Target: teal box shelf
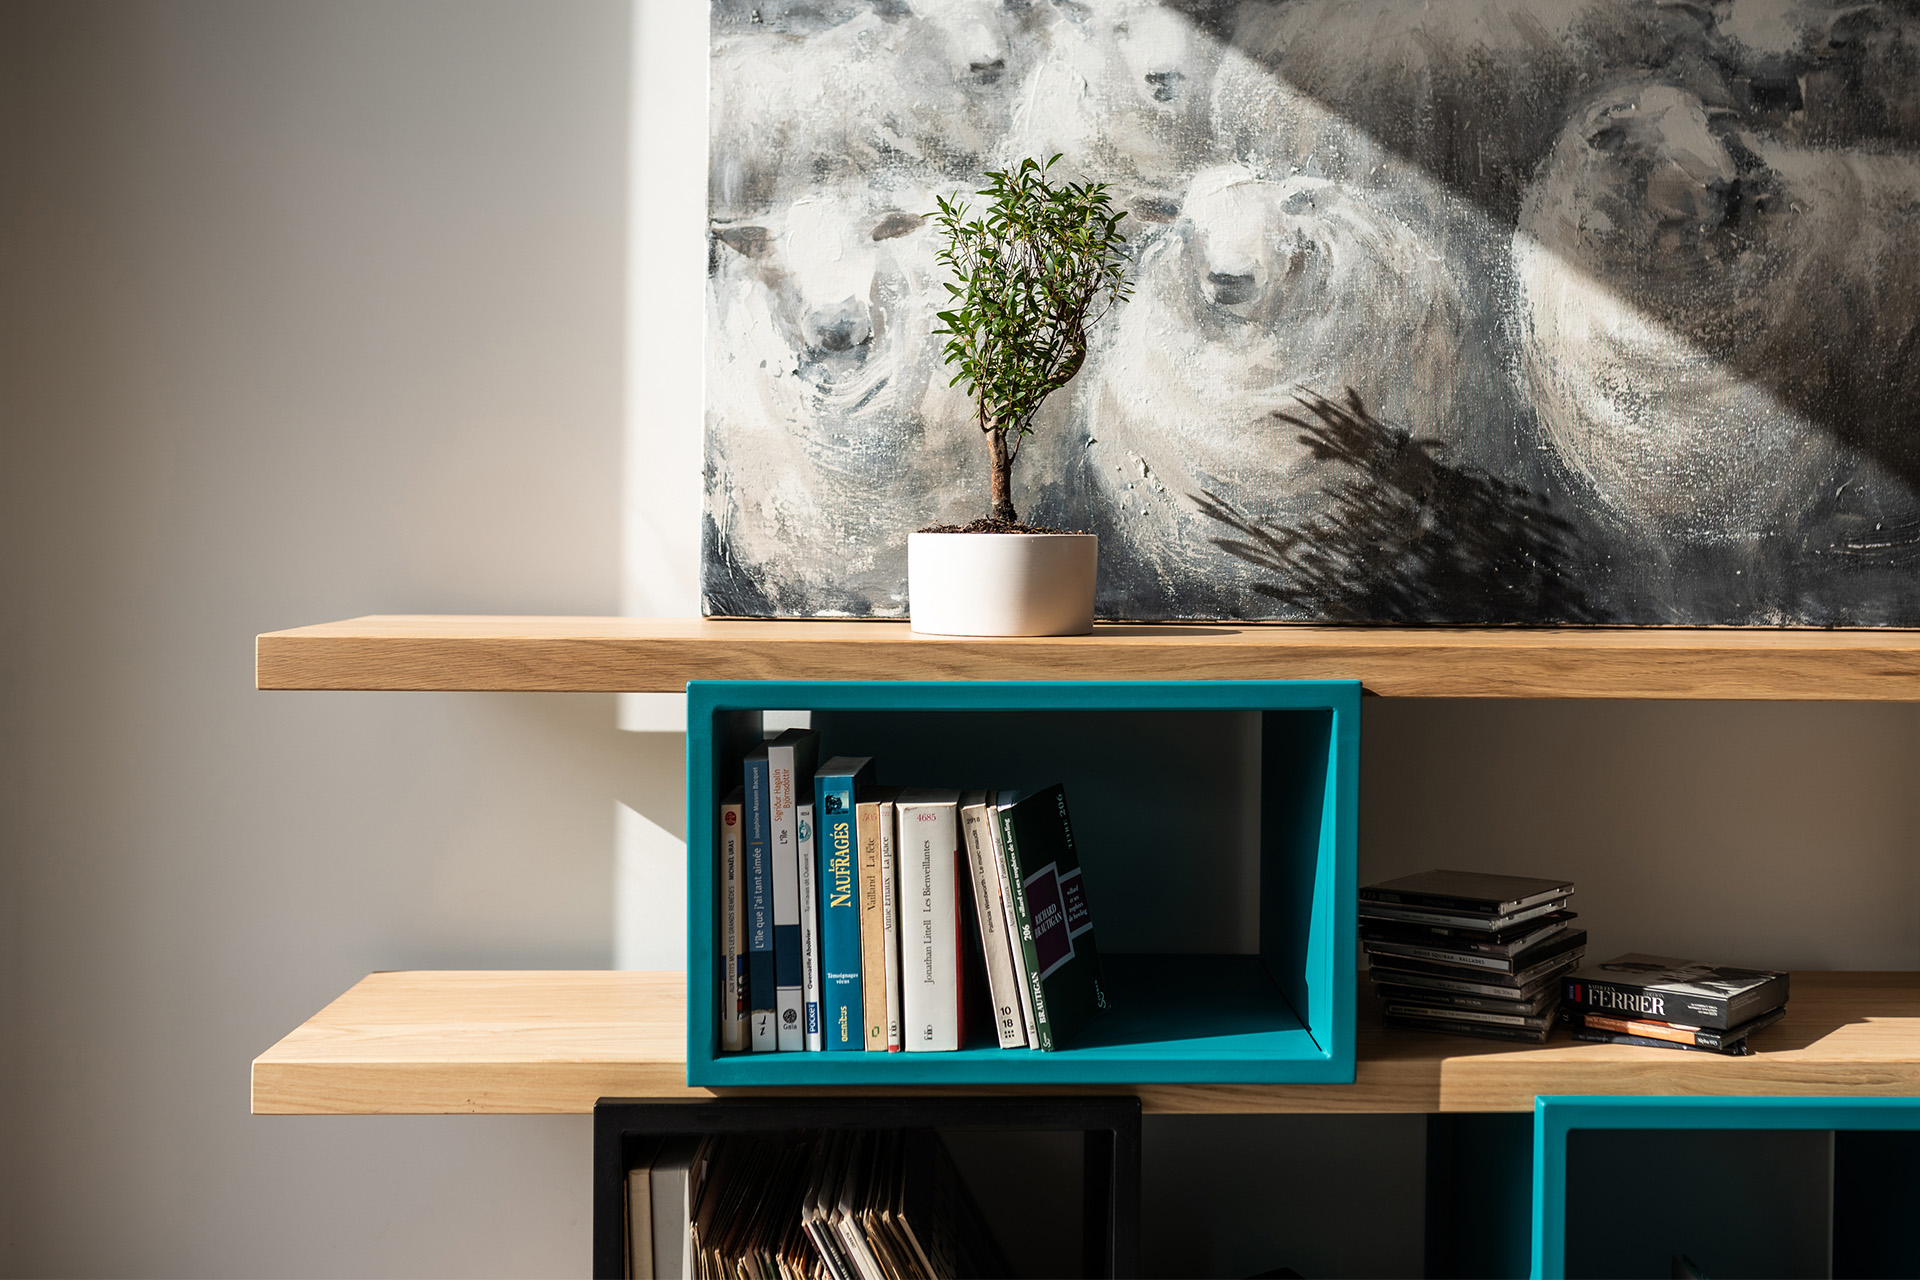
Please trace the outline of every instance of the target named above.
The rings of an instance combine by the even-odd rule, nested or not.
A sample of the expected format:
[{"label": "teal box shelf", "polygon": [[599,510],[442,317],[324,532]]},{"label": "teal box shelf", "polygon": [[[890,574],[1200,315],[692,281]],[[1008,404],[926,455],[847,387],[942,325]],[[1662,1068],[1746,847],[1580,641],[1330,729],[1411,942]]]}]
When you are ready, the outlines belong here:
[{"label": "teal box shelf", "polygon": [[[1357,790],[1360,687],[1345,681],[728,682],[688,685],[688,1083],[693,1086],[1111,1085],[1161,1083],[1352,1083],[1354,1076]],[[1065,783],[1112,1007],[1069,1045],[1051,1052],[999,1049],[983,1024],[957,1053],[722,1053],[718,1035],[718,802],[736,782],[739,756],[761,733],[763,711],[807,710],[822,737],[821,755],[871,755],[882,785],[1035,790],[1057,781]]]},{"label": "teal box shelf", "polygon": [[[1920,1187],[1915,1158],[1920,1120],[1920,1098],[1802,1097],[1541,1096],[1536,1099],[1533,1143],[1532,1276],[1557,1278],[1592,1271],[1595,1259],[1582,1256],[1569,1265],[1569,1187],[1575,1135],[1588,1131],[1817,1131],[1829,1162],[1811,1196],[1833,1215],[1825,1229],[1827,1252],[1821,1275],[1913,1275],[1920,1256],[1909,1225]],[[1761,1185],[1781,1181],[1776,1170],[1722,1166],[1708,1182],[1683,1189],[1676,1206],[1677,1215],[1704,1228],[1731,1229],[1742,1243],[1756,1244],[1764,1259],[1759,1274],[1786,1274],[1778,1213],[1752,1201],[1718,1213],[1706,1201],[1718,1182],[1745,1176]],[[1603,1235],[1642,1235],[1657,1229],[1646,1214],[1668,1199],[1657,1184],[1660,1160],[1647,1133],[1632,1135],[1625,1200],[1627,1212],[1619,1219],[1604,1217]],[[1749,1274],[1744,1269],[1717,1270],[1715,1257],[1695,1257],[1708,1274]],[[1623,1274],[1610,1258],[1600,1274]]]}]

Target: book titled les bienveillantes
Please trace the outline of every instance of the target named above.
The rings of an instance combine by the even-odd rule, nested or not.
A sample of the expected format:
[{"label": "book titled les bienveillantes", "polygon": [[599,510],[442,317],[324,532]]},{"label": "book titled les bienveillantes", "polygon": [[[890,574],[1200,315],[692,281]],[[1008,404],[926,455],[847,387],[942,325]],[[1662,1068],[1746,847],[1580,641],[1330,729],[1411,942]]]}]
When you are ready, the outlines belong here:
[{"label": "book titled les bienveillantes", "polygon": [[1564,979],[1567,1004],[1586,1010],[1724,1031],[1787,1003],[1789,980],[1785,972],[1750,970],[1634,953],[1576,970]]},{"label": "book titled les bienveillantes", "polygon": [[1035,1049],[1051,1050],[1062,1046],[1108,1007],[1087,896],[1062,786],[1057,784],[999,810],[1016,933],[1023,952],[1036,1032]]}]

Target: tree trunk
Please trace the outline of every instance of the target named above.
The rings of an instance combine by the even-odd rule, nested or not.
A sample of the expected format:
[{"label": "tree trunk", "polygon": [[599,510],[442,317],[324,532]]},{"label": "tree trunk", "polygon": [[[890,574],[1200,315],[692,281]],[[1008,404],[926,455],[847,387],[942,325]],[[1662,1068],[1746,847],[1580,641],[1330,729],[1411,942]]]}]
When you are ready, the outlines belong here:
[{"label": "tree trunk", "polygon": [[1010,473],[1011,463],[1008,456],[1005,431],[991,427],[987,432],[991,462],[991,479],[992,519],[1018,524],[1018,517],[1010,497]]}]

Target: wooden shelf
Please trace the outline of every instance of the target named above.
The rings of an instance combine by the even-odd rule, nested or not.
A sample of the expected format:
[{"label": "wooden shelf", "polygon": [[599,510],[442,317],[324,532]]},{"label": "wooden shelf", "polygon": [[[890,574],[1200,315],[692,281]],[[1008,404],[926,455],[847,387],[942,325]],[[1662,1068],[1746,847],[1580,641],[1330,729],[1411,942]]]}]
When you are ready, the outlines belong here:
[{"label": "wooden shelf", "polygon": [[541,617],[375,616],[267,633],[256,638],[256,679],[260,689],[576,691],[678,691],[695,679],[1360,679],[1370,692],[1386,696],[1920,700],[1920,632],[1636,629],[1473,629],[1351,628],[1268,625],[1101,625],[1087,637],[971,639],[915,635],[904,622],[758,621]]},{"label": "wooden shelf", "polygon": [[[696,1098],[716,1093],[685,1087],[684,973],[530,971],[380,973],[368,977],[253,1062],[253,1109],[257,1114],[586,1113],[600,1097]],[[1530,1111],[1538,1094],[1877,1096],[1920,1095],[1920,973],[1795,973],[1787,1017],[1754,1039],[1759,1052],[1743,1059],[1673,1050],[1573,1043],[1563,1038],[1541,1047],[1387,1030],[1362,996],[1356,1084],[1307,1086],[1173,1085],[1087,1089],[1016,1088],[1016,1093],[1136,1093],[1149,1113]],[[980,1094],[989,1089],[754,1091],[745,1092]]]}]

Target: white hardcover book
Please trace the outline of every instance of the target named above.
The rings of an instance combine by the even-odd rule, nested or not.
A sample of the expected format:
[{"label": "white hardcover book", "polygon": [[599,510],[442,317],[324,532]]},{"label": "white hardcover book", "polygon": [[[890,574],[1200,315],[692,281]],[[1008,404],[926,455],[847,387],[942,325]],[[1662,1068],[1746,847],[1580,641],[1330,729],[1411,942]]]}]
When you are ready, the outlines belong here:
[{"label": "white hardcover book", "polygon": [[653,1237],[651,1217],[651,1186],[649,1158],[646,1164],[630,1169],[627,1176],[628,1203],[627,1208],[628,1241],[627,1246],[627,1276],[632,1280],[653,1280]]},{"label": "white hardcover book", "polygon": [[906,1051],[951,1051],[960,1048],[959,984],[961,951],[960,910],[959,791],[912,788],[902,792],[896,803],[900,861],[903,992],[903,1046]]},{"label": "white hardcover book", "polygon": [[803,968],[799,962],[799,880],[796,805],[810,799],[813,769],[817,752],[817,736],[790,729],[768,743],[770,836],[769,849],[773,887],[774,946],[776,969],[776,1043],[778,1051],[804,1050]]},{"label": "white hardcover book", "polygon": [[1004,849],[1005,841],[1000,814],[1018,798],[1013,792],[995,793],[995,804],[989,815],[992,858],[999,883],[1003,919],[1020,997],[1019,1001],[1027,1046],[1037,1048],[1039,1041],[1026,960],[1013,900]]},{"label": "white hardcover book", "polygon": [[962,795],[961,822],[983,958],[999,1047],[1006,1050],[1027,1045],[1019,979],[1013,965],[999,873],[995,868],[996,852],[989,829],[998,822],[997,792],[971,791]]},{"label": "white hardcover book", "polygon": [[720,1028],[723,1051],[741,1051],[747,1048],[746,1012],[743,987],[744,928],[741,904],[744,808],[740,790],[736,789],[722,804],[720,810],[721,922],[722,979],[721,986]]},{"label": "white hardcover book", "polygon": [[822,982],[820,942],[820,921],[817,886],[818,864],[815,854],[813,804],[803,803],[796,806],[798,889],[801,938],[802,1000],[804,1043],[806,1051],[824,1051],[824,1030],[821,1015]]},{"label": "white hardcover book", "polygon": [[673,1136],[665,1140],[651,1167],[651,1226],[653,1246],[653,1276],[658,1280],[693,1280],[695,1259],[692,1238],[694,1203],[698,1190],[698,1168],[702,1152],[703,1140],[693,1136]]},{"label": "white hardcover book", "polygon": [[898,844],[895,801],[887,800],[880,805],[882,908],[884,950],[883,958],[886,1010],[886,1049],[891,1052],[902,1051],[901,986],[899,912]]}]

